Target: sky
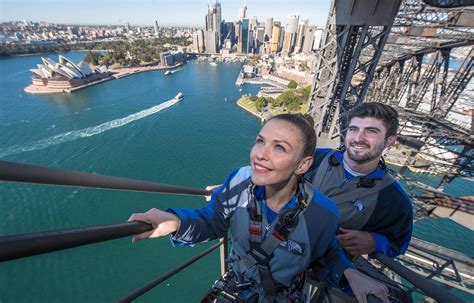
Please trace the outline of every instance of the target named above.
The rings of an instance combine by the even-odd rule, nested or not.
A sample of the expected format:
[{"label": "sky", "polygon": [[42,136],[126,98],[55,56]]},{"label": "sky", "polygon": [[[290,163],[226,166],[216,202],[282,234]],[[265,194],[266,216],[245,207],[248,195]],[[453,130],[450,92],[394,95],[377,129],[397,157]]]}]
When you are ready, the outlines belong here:
[{"label": "sky", "polygon": [[[187,26],[204,27],[204,17],[207,11],[207,4],[215,2],[204,0],[76,0],[0,0],[0,22],[25,20],[38,22],[43,21],[60,24],[98,24],[122,25],[128,21],[131,25],[152,26],[153,20],[157,20],[160,26]],[[256,16],[259,21],[264,21],[268,17],[273,17],[275,21],[285,22],[288,15],[293,14],[299,14],[300,20],[309,19],[311,25],[325,27],[329,8],[331,0],[221,0],[222,18],[228,21],[236,21],[239,16],[239,8],[247,4],[247,17]]]}]

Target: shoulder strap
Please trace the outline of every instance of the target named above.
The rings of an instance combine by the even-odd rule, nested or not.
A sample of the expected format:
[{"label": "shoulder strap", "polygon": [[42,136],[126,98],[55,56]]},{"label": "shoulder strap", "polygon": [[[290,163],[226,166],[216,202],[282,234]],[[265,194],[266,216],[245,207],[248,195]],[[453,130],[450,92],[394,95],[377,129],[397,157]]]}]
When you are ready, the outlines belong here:
[{"label": "shoulder strap", "polygon": [[375,183],[374,187],[370,188],[360,187],[352,191],[333,196],[329,198],[336,204],[350,200],[355,200],[372,194],[380,191],[394,183],[396,181],[390,174],[386,173],[381,181]]},{"label": "shoulder strap", "polygon": [[325,179],[326,173],[329,170],[330,166],[329,159],[336,151],[337,150],[333,150],[329,152],[323,157],[323,158],[319,166],[314,170],[312,178],[312,186],[317,189],[320,189]]}]

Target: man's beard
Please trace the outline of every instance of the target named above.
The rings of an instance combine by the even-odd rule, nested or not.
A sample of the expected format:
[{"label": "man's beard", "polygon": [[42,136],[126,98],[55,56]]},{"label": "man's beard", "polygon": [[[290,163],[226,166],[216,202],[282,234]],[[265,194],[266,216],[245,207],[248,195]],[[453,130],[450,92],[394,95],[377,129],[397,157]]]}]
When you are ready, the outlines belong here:
[{"label": "man's beard", "polygon": [[[381,144],[374,146],[373,147],[368,144],[364,142],[352,142],[348,145],[346,149],[348,156],[351,160],[360,164],[368,163],[369,162],[380,157],[385,147],[385,141],[386,143],[385,139]],[[368,148],[363,152],[357,152],[351,148],[352,146],[353,145],[362,145],[366,147],[364,148]]]}]

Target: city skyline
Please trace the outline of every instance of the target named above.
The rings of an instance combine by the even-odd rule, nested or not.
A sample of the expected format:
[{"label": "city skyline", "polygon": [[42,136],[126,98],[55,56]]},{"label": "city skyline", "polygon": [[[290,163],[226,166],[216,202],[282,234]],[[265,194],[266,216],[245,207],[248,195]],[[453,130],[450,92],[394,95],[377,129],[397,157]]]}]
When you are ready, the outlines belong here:
[{"label": "city skyline", "polygon": [[[159,26],[181,26],[204,27],[204,16],[207,10],[207,5],[216,1],[186,0],[182,1],[154,0],[143,1],[121,0],[113,1],[109,0],[101,1],[84,0],[80,1],[72,1],[46,0],[41,2],[30,0],[0,0],[0,22],[28,20],[35,22],[43,21],[60,24],[95,25],[123,25],[126,21],[132,26],[153,26],[153,21],[157,19]],[[320,1],[313,1],[299,0],[290,2],[277,0],[277,1],[264,0],[244,1],[225,0],[220,2],[222,7],[222,19],[229,21],[236,21],[239,17],[239,9],[247,4],[247,17],[256,16],[261,22],[270,16],[276,21],[284,22],[289,14],[299,14],[300,20],[309,19],[310,23],[324,28],[326,22],[330,4],[330,0]]]}]

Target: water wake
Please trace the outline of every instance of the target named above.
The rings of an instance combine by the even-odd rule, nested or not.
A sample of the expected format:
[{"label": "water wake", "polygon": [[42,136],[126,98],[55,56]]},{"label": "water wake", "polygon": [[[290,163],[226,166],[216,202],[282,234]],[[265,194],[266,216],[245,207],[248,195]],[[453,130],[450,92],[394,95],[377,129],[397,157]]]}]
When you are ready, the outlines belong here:
[{"label": "water wake", "polygon": [[15,145],[5,149],[0,149],[0,158],[15,154],[42,149],[52,146],[61,144],[70,141],[82,138],[90,137],[112,129],[120,127],[132,122],[146,117],[150,115],[154,114],[175,104],[179,101],[175,99],[172,99],[163,103],[145,110],[132,114],[126,117],[114,120],[95,126],[79,130],[76,130],[64,133],[47,138],[25,144]]}]

